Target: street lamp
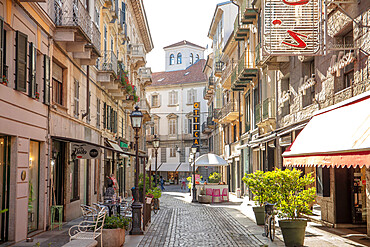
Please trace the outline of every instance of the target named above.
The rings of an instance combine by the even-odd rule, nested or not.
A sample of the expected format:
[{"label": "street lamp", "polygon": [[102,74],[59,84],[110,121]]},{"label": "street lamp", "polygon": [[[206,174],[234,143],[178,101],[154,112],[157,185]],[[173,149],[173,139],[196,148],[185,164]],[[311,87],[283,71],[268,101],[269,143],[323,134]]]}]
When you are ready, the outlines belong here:
[{"label": "street lamp", "polygon": [[192,159],[193,163],[193,189],[192,187],[193,193],[193,197],[192,202],[197,202],[196,196],[195,179],[195,158],[197,150],[197,146],[195,145],[194,144],[191,148]]},{"label": "street lamp", "polygon": [[153,147],[155,150],[155,187],[157,187],[157,162],[158,150],[160,143],[160,141],[156,134],[153,140]]},{"label": "street lamp", "polygon": [[138,106],[136,106],[134,111],[132,112],[130,116],[131,120],[131,124],[134,130],[135,130],[136,148],[136,155],[135,178],[135,186],[133,190],[132,189],[134,200],[134,201],[132,205],[132,228],[130,232],[130,235],[142,235],[143,233],[142,229],[141,228],[141,213],[142,205],[139,201],[138,185],[139,175],[139,149],[138,145],[139,133],[142,123],[143,115]]}]

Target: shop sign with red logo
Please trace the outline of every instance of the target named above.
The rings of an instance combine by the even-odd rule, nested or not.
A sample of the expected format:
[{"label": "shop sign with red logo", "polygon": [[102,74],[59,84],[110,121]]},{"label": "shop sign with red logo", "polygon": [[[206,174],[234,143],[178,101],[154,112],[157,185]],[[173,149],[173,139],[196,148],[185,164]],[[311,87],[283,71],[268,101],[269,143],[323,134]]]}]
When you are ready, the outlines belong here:
[{"label": "shop sign with red logo", "polygon": [[263,19],[263,43],[264,51],[270,55],[304,55],[306,56],[319,55],[322,46],[321,35],[321,0],[264,0]]}]

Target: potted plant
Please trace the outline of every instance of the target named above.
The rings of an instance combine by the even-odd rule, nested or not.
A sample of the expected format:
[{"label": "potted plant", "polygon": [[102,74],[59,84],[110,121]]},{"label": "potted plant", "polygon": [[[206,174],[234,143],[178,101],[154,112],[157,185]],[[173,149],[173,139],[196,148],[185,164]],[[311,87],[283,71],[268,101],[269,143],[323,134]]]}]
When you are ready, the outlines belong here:
[{"label": "potted plant", "polygon": [[219,183],[221,179],[221,175],[222,174],[215,172],[211,174],[210,174],[208,179],[209,183]]},{"label": "potted plant", "polygon": [[[107,216],[104,221],[103,232],[102,231],[103,242],[103,246],[117,247],[121,247],[124,244],[125,240],[125,231],[127,230],[131,220],[130,218],[126,218],[122,216],[113,216],[109,217]],[[100,240],[97,242],[100,243]]]},{"label": "potted plant", "polygon": [[162,191],[161,190],[159,187],[154,187],[156,188],[150,189],[148,190],[148,194],[149,192],[153,197],[152,196],[153,200],[157,200],[158,203],[154,205],[158,205],[159,208],[159,199],[161,196]]},{"label": "potted plant", "polygon": [[307,220],[301,218],[301,214],[306,213],[312,213],[310,206],[314,201],[316,192],[315,187],[308,187],[313,184],[315,180],[311,173],[301,176],[302,171],[294,169],[292,170],[286,169],[283,171],[278,168],[275,172],[275,184],[276,194],[278,202],[277,207],[279,211],[279,218],[283,218],[278,222],[282,232],[284,240],[286,246],[303,246],[305,234],[305,230],[307,225]]},{"label": "potted plant", "polygon": [[250,191],[254,195],[253,200],[256,202],[257,206],[253,207],[253,209],[255,216],[257,225],[263,225],[264,223],[264,208],[263,204],[268,201],[268,185],[266,184],[265,173],[262,171],[256,171],[256,172],[249,174],[245,174],[245,175],[242,180],[245,182],[248,187]]}]

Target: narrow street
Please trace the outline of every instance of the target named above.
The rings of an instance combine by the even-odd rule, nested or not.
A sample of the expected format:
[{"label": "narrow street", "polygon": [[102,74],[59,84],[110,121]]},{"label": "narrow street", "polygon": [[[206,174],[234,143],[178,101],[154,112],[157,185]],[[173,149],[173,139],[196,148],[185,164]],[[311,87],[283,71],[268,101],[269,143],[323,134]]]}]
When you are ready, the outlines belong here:
[{"label": "narrow street", "polygon": [[[189,203],[189,193],[181,192],[177,186],[168,186],[166,190],[162,195],[160,203],[160,209],[157,215],[152,214],[152,223],[150,227],[139,245],[140,246],[226,246],[260,246],[264,244],[246,228],[246,226],[240,223],[228,212],[227,208],[221,207],[215,207],[197,203],[195,204]],[[231,202],[227,205],[234,205]],[[240,205],[240,203],[235,203],[235,205]],[[234,208],[232,211],[236,211]]]}]

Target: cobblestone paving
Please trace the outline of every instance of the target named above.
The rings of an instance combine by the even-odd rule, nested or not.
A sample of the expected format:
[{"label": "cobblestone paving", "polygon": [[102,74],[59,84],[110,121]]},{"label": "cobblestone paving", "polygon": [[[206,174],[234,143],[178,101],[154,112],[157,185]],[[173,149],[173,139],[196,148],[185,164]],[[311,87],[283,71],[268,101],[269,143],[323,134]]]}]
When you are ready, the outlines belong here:
[{"label": "cobblestone paving", "polygon": [[171,193],[163,193],[161,198],[160,205],[161,209],[157,215],[152,214],[152,223],[139,245],[144,247],[148,246],[152,247],[161,246],[189,246],[193,247],[198,246],[249,246],[253,247],[264,245],[242,225],[235,220],[224,208],[211,207],[200,204],[195,204],[184,201],[184,193],[169,192]]}]

